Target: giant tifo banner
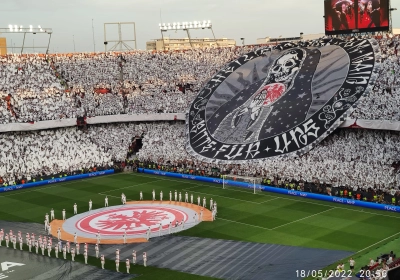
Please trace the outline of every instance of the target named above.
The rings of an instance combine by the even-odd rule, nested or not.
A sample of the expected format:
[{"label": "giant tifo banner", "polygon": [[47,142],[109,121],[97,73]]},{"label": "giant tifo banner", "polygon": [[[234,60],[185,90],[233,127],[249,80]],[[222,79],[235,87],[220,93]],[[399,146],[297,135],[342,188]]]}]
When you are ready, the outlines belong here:
[{"label": "giant tifo banner", "polygon": [[347,41],[334,38],[327,38],[313,41],[294,43],[285,43],[272,47],[265,47],[249,53],[228,64],[213,77],[208,82],[192,103],[187,118],[187,152],[208,162],[242,162],[280,156],[300,155],[309,151],[342,124],[351,113],[358,100],[369,93],[378,75],[380,52],[379,44],[373,39],[358,40],[354,39]]},{"label": "giant tifo banner", "polygon": [[[262,185],[256,185],[260,190],[275,193],[312,199],[337,203],[341,204],[357,206],[387,211],[400,213],[400,207],[391,205],[382,204],[357,200],[332,196],[317,194],[285,189]],[[168,177],[178,178],[217,184],[224,184],[222,179],[199,176],[196,176],[184,174],[167,172],[147,169],[139,168],[138,171],[143,173]],[[254,184],[250,183],[227,180],[223,180],[225,184],[237,187],[252,189],[254,188]]]}]

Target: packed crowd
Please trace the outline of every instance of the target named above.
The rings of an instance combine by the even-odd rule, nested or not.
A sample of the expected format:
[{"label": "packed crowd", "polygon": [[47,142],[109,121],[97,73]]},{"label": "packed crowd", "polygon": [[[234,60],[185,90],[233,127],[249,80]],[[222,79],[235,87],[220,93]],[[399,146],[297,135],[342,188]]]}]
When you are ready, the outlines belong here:
[{"label": "packed crowd", "polygon": [[60,119],[67,115],[74,117],[70,96],[65,92],[57,77],[53,72],[51,67],[44,57],[36,55],[15,55],[0,56],[0,96],[1,100],[0,109],[0,117],[1,123],[9,123],[35,121],[39,121],[53,119]]},{"label": "packed crowd", "polygon": [[0,182],[7,185],[12,185],[23,180],[26,182],[38,177],[56,174],[71,174],[77,170],[83,170],[87,171],[100,167],[113,166],[117,163],[125,160],[128,148],[131,142],[131,138],[137,135],[141,135],[145,129],[142,125],[126,124],[120,124],[116,125],[103,125],[93,126],[85,132],[74,127],[58,129],[26,132],[22,132],[4,133],[0,134],[0,145],[2,149],[0,153]]},{"label": "packed crowd", "polygon": [[29,179],[42,174],[55,174],[99,166],[111,166],[116,162],[124,161],[134,138],[142,138],[143,146],[137,155],[138,161],[179,167],[178,172],[189,170],[200,170],[207,176],[217,176],[213,172],[218,168],[220,174],[234,174],[244,176],[257,176],[282,183],[289,182],[317,182],[322,185],[328,185],[334,188],[344,186],[349,190],[365,189],[372,188],[392,195],[397,194],[400,181],[399,169],[400,155],[400,134],[396,132],[381,132],[362,130],[339,130],[327,138],[313,150],[299,158],[275,159],[267,159],[262,162],[229,165],[225,164],[214,165],[201,161],[187,153],[185,149],[185,125],[181,122],[152,122],[146,123],[113,124],[89,126],[86,132],[75,128],[65,128],[51,130],[0,134],[0,144],[3,148],[0,154],[0,178],[9,185],[23,178]]},{"label": "packed crowd", "polygon": [[[138,155],[138,159],[144,167],[156,167],[160,164],[173,171],[180,172],[194,172],[199,175],[212,176],[219,176],[223,174],[234,174],[242,176],[257,176],[267,179],[277,186],[284,187],[296,181],[295,187],[310,188],[306,191],[321,192],[331,194],[338,195],[351,192],[355,195],[357,191],[364,193],[370,192],[368,200],[375,194],[380,195],[375,199],[387,203],[392,203],[391,199],[394,195],[399,196],[400,175],[398,165],[400,158],[400,134],[396,132],[381,132],[362,130],[339,130],[329,137],[309,153],[297,158],[289,158],[267,159],[262,162],[226,165],[222,164],[214,165],[200,161],[187,153],[184,147],[185,143],[185,125],[181,124],[152,124],[143,140],[143,146]],[[300,183],[307,182],[318,183],[308,186]]]},{"label": "packed crowd", "polygon": [[392,38],[383,38],[378,41],[381,49],[382,59],[380,74],[369,96],[367,96],[361,99],[359,105],[353,113],[352,117],[357,119],[378,120],[387,120],[400,121],[400,112],[398,108],[400,107],[400,92],[399,88],[400,82],[398,78],[400,71],[400,61],[398,56],[398,52],[400,48],[400,38],[396,36]]},{"label": "packed crowd", "polygon": [[[0,57],[0,97],[4,100],[0,104],[0,123],[6,123],[51,120],[89,116],[124,114],[171,113],[184,113],[190,105],[196,94],[212,76],[228,62],[244,54],[257,48],[257,45],[231,48],[214,48],[190,50],[178,52],[159,52],[137,51],[120,54],[116,53],[99,53],[95,54],[85,53],[51,55],[46,57],[35,55],[9,55]],[[400,120],[400,115],[397,109],[400,104],[400,95],[398,84],[399,59],[397,55],[399,46],[399,37],[379,39],[382,52],[382,72],[371,94],[363,99],[353,115],[354,118]]]}]

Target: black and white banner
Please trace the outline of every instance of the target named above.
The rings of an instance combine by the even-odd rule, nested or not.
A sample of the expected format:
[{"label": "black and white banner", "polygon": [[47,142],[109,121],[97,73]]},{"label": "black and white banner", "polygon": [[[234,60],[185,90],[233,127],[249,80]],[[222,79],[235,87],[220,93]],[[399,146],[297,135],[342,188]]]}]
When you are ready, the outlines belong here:
[{"label": "black and white banner", "polygon": [[370,91],[378,75],[380,56],[380,47],[374,39],[353,40],[346,41],[333,38],[327,38],[309,42],[285,43],[272,47],[266,47],[247,54],[228,64],[211,79],[200,92],[190,107],[187,118],[187,133],[188,138],[186,146],[189,153],[206,161],[224,161],[233,162],[255,160],[271,157],[303,154],[310,150],[338,127],[352,111],[359,99]]}]

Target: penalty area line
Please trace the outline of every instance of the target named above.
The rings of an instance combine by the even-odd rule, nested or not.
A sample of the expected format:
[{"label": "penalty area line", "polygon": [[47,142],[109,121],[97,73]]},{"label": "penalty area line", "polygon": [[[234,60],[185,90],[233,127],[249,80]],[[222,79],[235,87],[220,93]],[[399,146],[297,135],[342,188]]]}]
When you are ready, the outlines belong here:
[{"label": "penalty area line", "polygon": [[120,198],[122,197],[119,197],[111,195],[100,193],[97,194],[109,197]]},{"label": "penalty area line", "polygon": [[158,180],[154,180],[149,182],[142,183],[135,185],[131,185],[129,186],[116,189],[108,190],[109,191],[104,191],[101,193],[105,193],[119,190],[126,189],[139,186],[142,185],[143,185],[159,181],[161,181],[161,179],[156,179]]},{"label": "penalty area line", "polygon": [[[240,201],[248,203],[256,204],[260,205],[258,204],[262,204],[265,202],[258,203],[260,202],[254,202],[246,200],[239,199],[235,198],[230,198],[232,197],[218,195],[206,193],[194,191],[192,192],[194,193],[206,195],[212,197],[221,197],[227,199]],[[188,189],[183,189],[183,191],[186,191],[190,189]]]},{"label": "penalty area line", "polygon": [[285,224],[272,228],[271,230],[277,229],[287,225],[295,223],[312,217],[315,216],[316,216],[329,211],[337,208],[335,207],[328,209],[321,212],[319,212],[315,214],[299,219]]},{"label": "penalty area line", "polygon": [[[286,195],[280,194],[279,196],[275,196],[278,194],[267,192],[261,192],[256,194],[266,197],[277,197],[285,200],[303,203],[317,205],[321,206],[330,207],[329,204],[333,204],[333,201],[328,204],[324,204],[310,201],[310,199],[308,199],[297,197],[297,199],[289,197],[286,197]],[[337,206],[334,208],[367,214],[387,217],[391,218],[400,219],[400,216],[395,216],[382,214],[368,211],[364,211],[365,207],[360,210],[344,207]],[[199,186],[203,186],[212,188],[217,189],[221,189],[212,183],[206,184],[202,184],[186,182],[184,183]],[[232,187],[225,190],[230,191],[247,193],[249,193],[253,190],[249,189],[248,190],[242,189],[235,189]],[[126,173],[127,175],[134,176],[138,176],[142,177],[153,178],[160,175],[148,175],[140,174]],[[185,179],[175,180],[166,178],[164,178],[161,180],[177,182],[181,182],[188,181]],[[350,206],[353,207],[355,206]]]},{"label": "penalty area line", "polygon": [[216,220],[221,220],[233,223],[241,224],[247,226],[254,227],[266,230],[271,230],[271,229],[259,226],[248,224],[240,222],[227,219],[222,218],[218,218],[217,216]]}]

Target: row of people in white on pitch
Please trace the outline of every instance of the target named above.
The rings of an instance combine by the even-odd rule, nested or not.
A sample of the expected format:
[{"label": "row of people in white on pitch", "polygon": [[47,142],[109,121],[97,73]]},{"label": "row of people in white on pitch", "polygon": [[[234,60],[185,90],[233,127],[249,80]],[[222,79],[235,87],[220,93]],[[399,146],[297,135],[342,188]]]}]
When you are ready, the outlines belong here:
[{"label": "row of people in white on pitch", "polygon": [[[47,250],[48,257],[50,257],[53,249],[52,242],[52,238],[40,237],[36,240],[34,234],[30,235],[28,232],[26,235],[26,245],[28,248],[29,252],[32,252],[32,246],[37,254],[39,254],[39,247],[42,255],[45,255],[45,250]],[[58,259],[58,252],[62,253],[64,259],[67,260],[67,253],[71,255],[71,260],[75,262],[75,256],[80,254],[80,244],[75,242],[75,248],[70,246],[72,245],[68,241],[63,245],[60,239],[56,245],[55,243],[54,250],[54,256]],[[0,246],[2,246],[3,239],[5,240],[5,244],[8,249],[10,244],[11,242],[15,251],[17,248],[17,237],[13,234],[12,230],[4,235],[3,228],[0,231]],[[96,258],[100,257],[102,269],[104,269],[105,259],[104,255],[100,256],[99,251],[99,246],[97,243],[95,246]],[[84,255],[85,264],[87,264],[88,256],[88,244],[85,242],[84,247],[83,257]],[[119,271],[119,265],[120,261],[119,254],[119,248],[116,251],[116,256],[115,260],[117,273]],[[18,231],[18,241],[20,250],[23,250],[23,240],[22,235],[20,231]],[[136,252],[137,251],[133,250],[132,255],[132,263],[136,265],[137,259]],[[146,266],[147,264],[147,253],[143,251],[143,265]],[[127,273],[129,273],[130,265],[130,260],[126,259],[125,263],[126,265]]]},{"label": "row of people in white on pitch", "polygon": [[[174,196],[174,201],[177,202],[182,202],[182,193],[180,192],[178,193],[175,189]],[[210,202],[210,210],[217,207],[216,201],[214,201],[211,197]],[[189,204],[189,195],[187,191],[185,194],[185,198],[184,202]],[[153,188],[152,195],[152,201],[156,201],[156,194],[154,189]],[[169,201],[172,202],[173,200],[173,195],[171,190],[169,193]],[[206,199],[204,196],[202,207],[206,209],[207,202],[206,204]],[[194,198],[192,193],[190,196],[190,203],[194,205]],[[160,201],[163,201],[163,193],[161,190],[159,195]],[[199,195],[197,198],[197,205],[200,206],[201,198]],[[143,195],[142,191],[140,191],[139,199],[143,201]]]},{"label": "row of people in white on pitch", "polygon": [[[182,202],[182,195],[179,191],[179,195],[175,189],[174,198],[174,202]],[[210,202],[210,210],[217,209],[217,203],[211,197]],[[49,216],[46,212],[45,219],[45,230],[48,231],[49,223]],[[126,196],[122,192],[121,198],[122,204],[126,204]],[[55,219],[54,211],[53,207],[50,211],[50,218],[51,220]],[[207,202],[205,197],[203,197],[202,205],[203,209],[207,207]],[[74,202],[73,209],[74,215],[78,214],[77,208],[77,204]],[[64,208],[62,211],[62,219],[66,221],[66,211]],[[189,204],[189,196],[187,192],[185,194],[185,198],[184,202]],[[105,207],[109,207],[108,198],[106,195],[105,200]],[[153,198],[151,200],[156,201],[156,195],[154,189],[152,192]],[[200,206],[201,199],[199,195],[197,198],[197,205]],[[93,203],[89,199],[89,211],[91,211]],[[193,204],[194,202],[192,193],[190,196],[190,203]],[[139,200],[143,200],[143,194],[140,190]],[[172,202],[172,193],[170,190],[169,195],[169,201]],[[163,201],[163,193],[161,190],[160,195],[160,201]]]},{"label": "row of people in white on pitch", "polygon": [[[44,222],[45,226],[45,230],[50,236],[51,232],[51,228],[50,219],[53,220],[55,219],[54,211],[53,207],[50,211],[50,216],[46,213]],[[212,212],[212,217],[214,221],[216,219],[217,211],[217,203],[211,197],[210,202],[210,209]],[[175,201],[182,202],[182,196],[180,191],[179,193],[179,201],[177,192],[175,189]],[[202,221],[203,215],[203,210],[202,208],[200,215],[197,221],[197,215],[195,215],[194,220],[196,222]],[[184,226],[184,222],[183,220],[180,222],[176,221],[175,227],[181,226],[183,230]],[[97,244],[100,244],[101,240],[101,235],[99,231],[96,235]],[[121,197],[122,204],[126,204],[126,196],[122,192]],[[57,233],[58,240],[61,240],[61,236],[62,232],[59,226]],[[149,227],[146,233],[147,240],[151,239],[150,238],[151,231]],[[127,242],[127,234],[125,230],[123,237],[124,244],[128,243]],[[73,206],[74,214],[75,216],[77,213],[77,206],[76,202]],[[62,213],[63,220],[66,220],[66,212],[63,208]],[[92,202],[93,201],[89,200],[89,211],[93,210],[92,209]],[[105,207],[109,206],[108,202],[108,198],[106,195],[105,202]],[[206,208],[206,199],[204,196],[203,201],[203,208]],[[169,226],[168,233],[171,234],[172,223],[170,222]],[[188,203],[188,194],[186,191],[185,196],[185,202]],[[74,238],[74,242],[77,243],[77,235],[75,231]],[[155,190],[152,191],[153,197],[153,201],[155,201]],[[161,190],[160,195],[160,200],[161,202],[163,197],[163,193]],[[140,200],[143,200],[143,194],[140,190]],[[197,197],[198,206],[200,206],[200,196]],[[161,235],[162,225],[160,224],[159,236]],[[172,203],[172,193],[170,190],[170,200]],[[191,204],[193,204],[193,194],[191,194]]]}]

